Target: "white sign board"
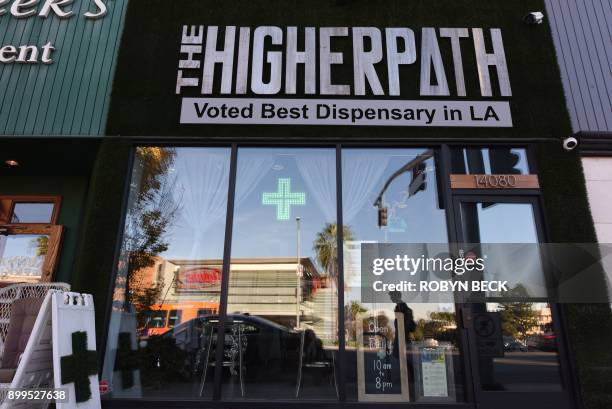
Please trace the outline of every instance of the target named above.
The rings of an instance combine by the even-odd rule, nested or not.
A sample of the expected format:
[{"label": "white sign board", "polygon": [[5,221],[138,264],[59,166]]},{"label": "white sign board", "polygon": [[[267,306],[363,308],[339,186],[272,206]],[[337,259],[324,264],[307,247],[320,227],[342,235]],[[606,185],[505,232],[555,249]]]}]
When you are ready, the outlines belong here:
[{"label": "white sign board", "polygon": [[414,100],[410,101],[390,100],[300,99],[257,99],[235,98],[183,98],[180,119],[181,124],[258,124],[329,125],[455,127],[513,127],[509,102]]},{"label": "white sign board", "polygon": [[[99,409],[101,405],[97,372],[99,368],[96,349],[95,322],[93,299],[92,295],[50,290],[43,301],[29,339],[10,386],[13,391],[27,390],[36,391],[42,388],[57,388],[56,409]],[[1,394],[1,409],[26,408],[47,408],[49,399],[34,400],[13,398],[4,389]],[[80,387],[80,394],[74,389],[77,383]],[[64,400],[64,394],[67,390],[68,397]]]},{"label": "white sign board", "polygon": [[423,395],[426,397],[447,397],[448,394],[446,359],[446,348],[424,348],[420,351],[421,355],[421,361],[423,381]]},{"label": "white sign board", "polygon": [[[88,400],[77,403],[74,381],[79,383],[78,374],[73,382],[62,384],[62,371],[67,370],[62,365],[62,359],[72,359],[80,365],[86,365],[89,361],[81,357],[96,351],[95,318],[93,299],[91,295],[68,292],[52,291],[52,327],[54,344],[53,352],[54,382],[56,388],[66,388],[68,392],[68,402],[64,403],[56,402],[56,409],[99,409],[101,405],[97,371],[88,377],[91,396]],[[87,335],[86,340],[86,347],[82,350],[76,350],[74,334],[84,331]]]}]

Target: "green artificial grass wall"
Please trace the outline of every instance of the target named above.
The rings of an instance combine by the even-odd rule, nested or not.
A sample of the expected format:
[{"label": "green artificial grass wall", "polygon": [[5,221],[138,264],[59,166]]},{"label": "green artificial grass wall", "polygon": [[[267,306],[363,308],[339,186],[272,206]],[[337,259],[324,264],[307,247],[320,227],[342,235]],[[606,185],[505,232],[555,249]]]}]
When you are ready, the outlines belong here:
[{"label": "green artificial grass wall", "polygon": [[126,180],[128,172],[130,151],[130,143],[124,140],[108,138],[101,143],[98,155],[92,173],[89,193],[83,225],[83,231],[80,250],[75,263],[75,272],[73,282],[73,290],[93,294],[96,309],[96,321],[97,345],[101,345],[101,335],[105,333],[108,324],[105,320],[108,307],[108,298],[115,261],[114,257],[120,228],[122,224],[121,219],[122,206]]}]

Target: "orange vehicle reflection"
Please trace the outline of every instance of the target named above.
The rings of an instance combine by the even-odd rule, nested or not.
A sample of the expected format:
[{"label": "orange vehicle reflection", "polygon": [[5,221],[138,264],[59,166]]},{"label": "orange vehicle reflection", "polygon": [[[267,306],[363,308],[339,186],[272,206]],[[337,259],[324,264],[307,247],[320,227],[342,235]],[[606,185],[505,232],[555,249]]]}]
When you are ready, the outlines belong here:
[{"label": "orange vehicle reflection", "polygon": [[160,335],[166,332],[182,322],[186,322],[190,320],[218,314],[219,304],[214,302],[187,302],[183,303],[166,303],[153,305],[148,314],[148,317],[143,328],[140,329],[141,336],[146,337],[156,335]]}]

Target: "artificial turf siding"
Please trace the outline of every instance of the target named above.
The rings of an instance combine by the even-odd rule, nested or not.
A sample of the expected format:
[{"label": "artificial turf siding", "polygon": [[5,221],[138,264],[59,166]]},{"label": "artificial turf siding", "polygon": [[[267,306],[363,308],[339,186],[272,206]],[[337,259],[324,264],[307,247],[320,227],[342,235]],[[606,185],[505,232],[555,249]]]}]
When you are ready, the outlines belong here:
[{"label": "artificial turf siding", "polygon": [[75,269],[73,281],[73,290],[92,294],[94,298],[96,321],[97,346],[104,345],[101,338],[106,331],[108,324],[105,320],[108,306],[109,286],[115,284],[110,282],[115,263],[114,256],[120,229],[122,225],[121,218],[123,199],[129,167],[129,162],[131,145],[128,141],[117,138],[107,138],[102,141],[92,174],[89,193],[83,225],[83,238],[80,244],[80,251],[75,263]]},{"label": "artificial turf siding", "polygon": [[[419,139],[467,141],[471,138],[538,139],[538,169],[545,198],[548,227],[553,242],[595,242],[579,155],[562,151],[560,139],[572,134],[550,31],[548,24],[527,27],[521,20],[527,12],[546,9],[542,0],[391,0],[378,2],[361,0],[322,0],[306,1],[284,0],[130,0],[107,126],[108,135],[221,139],[247,138],[285,141],[289,139],[327,140],[396,139],[404,143]],[[175,91],[181,32],[184,25],[251,26],[265,25],[306,27],[343,26],[409,27],[414,29],[418,46],[421,27],[494,27],[502,29],[513,94],[510,100],[514,126],[507,129],[375,127],[179,125],[180,98]],[[104,142],[94,172],[82,251],[77,270],[75,288],[96,293],[98,332],[107,324],[103,320],[113,267],[117,236],[122,224],[120,218],[129,159],[129,145],[117,137]],[[571,345],[570,357],[577,360],[583,401],[588,409],[612,408],[610,377],[597,368],[612,367],[610,353],[612,330],[609,307],[605,305],[571,305],[566,307]],[[464,39],[462,45],[468,100],[480,100],[472,40]],[[401,67],[402,96],[397,99],[419,99],[419,61],[414,65]],[[352,83],[352,50],[348,41],[337,41],[333,49],[345,52],[345,67],[334,68],[333,82]],[[455,89],[449,42],[442,39],[440,43],[451,93]],[[492,75],[494,100],[500,100],[496,77]],[[386,90],[386,75],[382,69],[378,75]],[[299,86],[296,98],[305,97]],[[249,93],[240,97],[255,97]]]}]

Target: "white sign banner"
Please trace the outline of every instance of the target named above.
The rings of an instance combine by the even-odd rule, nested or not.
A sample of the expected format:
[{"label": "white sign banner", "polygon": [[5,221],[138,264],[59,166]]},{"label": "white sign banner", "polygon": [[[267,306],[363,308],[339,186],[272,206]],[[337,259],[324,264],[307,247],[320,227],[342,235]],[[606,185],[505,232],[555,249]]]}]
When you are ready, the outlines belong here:
[{"label": "white sign banner", "polygon": [[180,119],[181,124],[245,124],[296,125],[403,126],[438,127],[513,127],[509,101],[445,101],[423,100],[377,100],[327,99],[258,99],[236,98],[183,98]]}]

